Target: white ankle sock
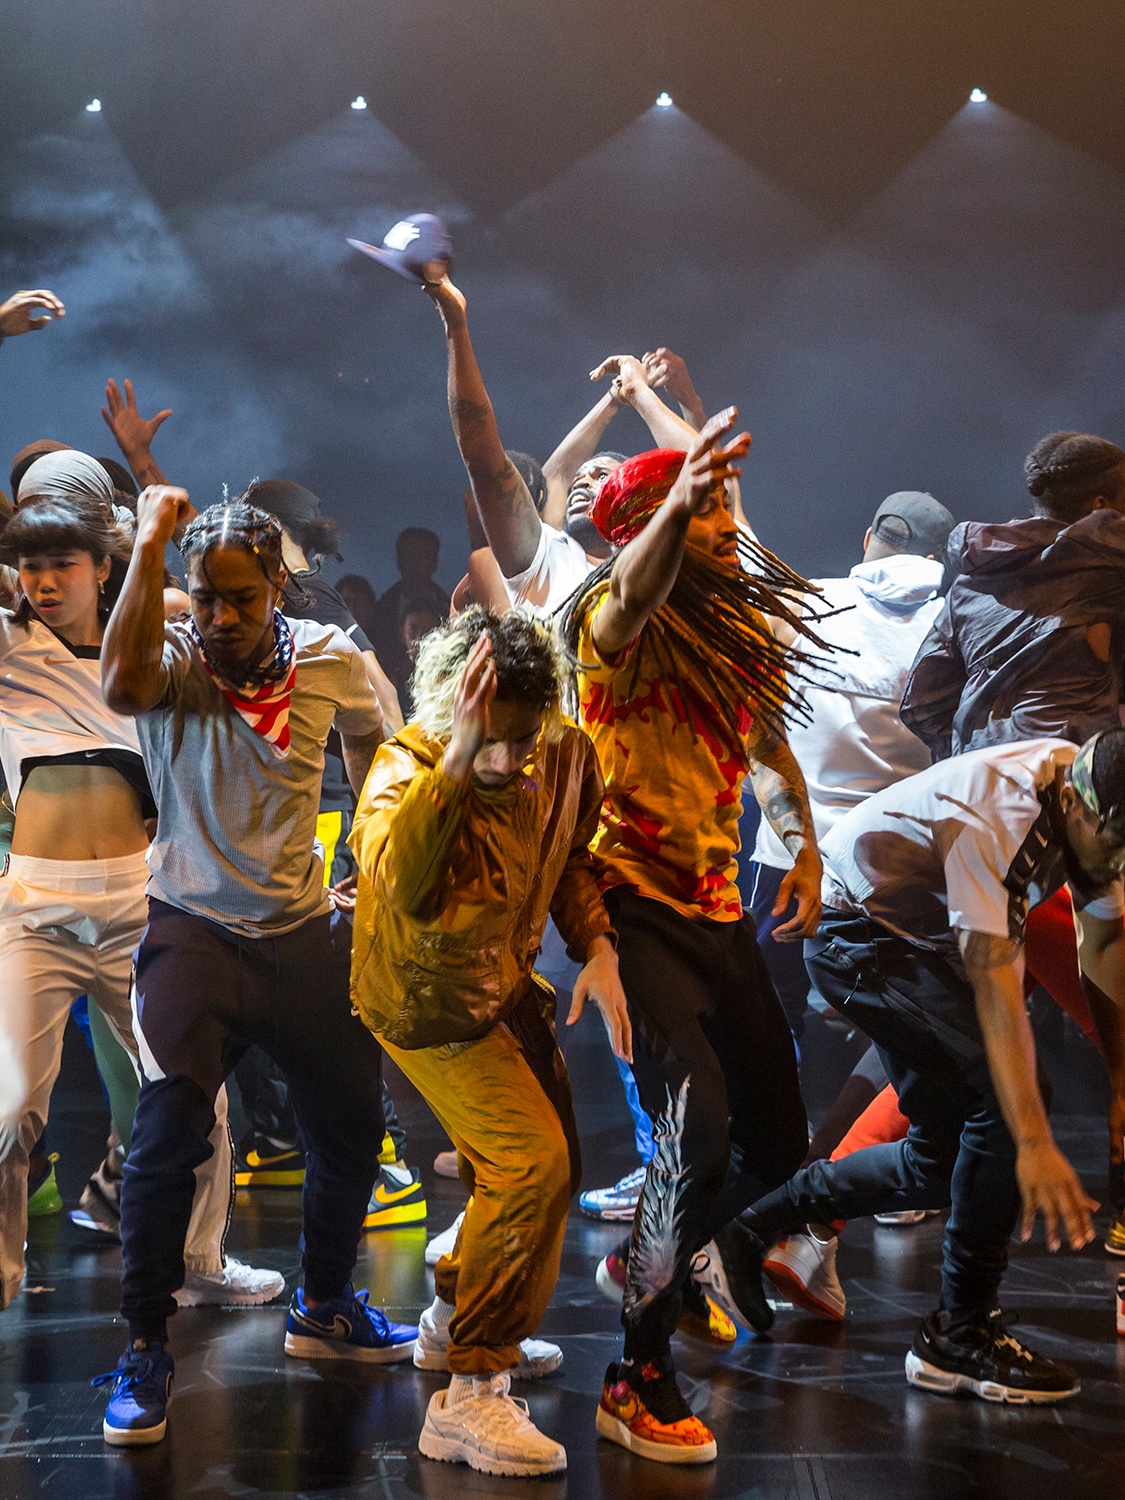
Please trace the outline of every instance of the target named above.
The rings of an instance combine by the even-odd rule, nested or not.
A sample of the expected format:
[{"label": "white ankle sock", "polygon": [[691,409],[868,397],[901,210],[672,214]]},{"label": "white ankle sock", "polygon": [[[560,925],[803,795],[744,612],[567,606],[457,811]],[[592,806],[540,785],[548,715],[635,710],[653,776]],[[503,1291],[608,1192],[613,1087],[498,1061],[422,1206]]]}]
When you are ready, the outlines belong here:
[{"label": "white ankle sock", "polygon": [[440,1297],[436,1297],[429,1311],[434,1325],[439,1328],[448,1327],[455,1310],[455,1305],[444,1301]]},{"label": "white ankle sock", "polygon": [[462,1400],[470,1398],[474,1395],[474,1376],[468,1375],[452,1374],[449,1386],[446,1405],[451,1406],[458,1404]]}]

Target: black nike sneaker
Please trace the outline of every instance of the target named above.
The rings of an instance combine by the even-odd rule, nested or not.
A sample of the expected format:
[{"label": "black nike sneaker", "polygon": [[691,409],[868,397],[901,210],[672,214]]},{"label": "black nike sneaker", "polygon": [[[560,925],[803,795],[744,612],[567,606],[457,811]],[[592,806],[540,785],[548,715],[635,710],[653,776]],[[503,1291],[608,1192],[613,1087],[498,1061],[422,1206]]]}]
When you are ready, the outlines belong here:
[{"label": "black nike sneaker", "polygon": [[1069,1399],[1080,1391],[1080,1383],[1074,1368],[1034,1353],[1011,1334],[999,1310],[986,1314],[954,1314],[941,1310],[928,1314],[921,1323],[905,1360],[907,1382],[921,1389],[947,1394],[967,1391],[987,1401],[1015,1404],[1047,1404]]},{"label": "black nike sneaker", "polygon": [[708,1294],[728,1317],[745,1329],[756,1332],[765,1332],[773,1325],[774,1311],[767,1300],[762,1273],[765,1249],[760,1237],[738,1219],[734,1219],[717,1233],[703,1249],[693,1269],[697,1279]]}]

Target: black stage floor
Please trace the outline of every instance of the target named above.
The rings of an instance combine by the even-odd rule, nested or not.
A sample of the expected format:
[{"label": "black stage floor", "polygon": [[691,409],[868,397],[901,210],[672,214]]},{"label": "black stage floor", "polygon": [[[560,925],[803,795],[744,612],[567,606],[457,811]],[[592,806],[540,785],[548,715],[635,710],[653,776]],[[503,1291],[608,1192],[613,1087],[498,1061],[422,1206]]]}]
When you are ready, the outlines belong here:
[{"label": "black stage floor", "polygon": [[[1078,1364],[1082,1395],[1062,1407],[1022,1411],[916,1393],[904,1384],[903,1358],[917,1320],[935,1301],[941,1222],[903,1231],[860,1224],[849,1228],[839,1259],[850,1308],[842,1328],[781,1310],[770,1338],[745,1339],[724,1357],[682,1343],[677,1358],[692,1402],[717,1432],[719,1460],[708,1468],[675,1470],[645,1462],[595,1437],[594,1412],[604,1366],[620,1345],[616,1310],[601,1298],[592,1281],[597,1260],[615,1242],[615,1228],[584,1221],[574,1207],[557,1290],[541,1332],[566,1350],[560,1375],[526,1390],[534,1420],[568,1447],[569,1473],[560,1480],[501,1480],[419,1458],[415,1445],[427,1400],[446,1378],[399,1369],[302,1364],[283,1356],[284,1301],[261,1310],[185,1310],[173,1322],[177,1380],[166,1442],[150,1450],[109,1451],[99,1435],[105,1393],[89,1388],[90,1375],[113,1368],[125,1337],[116,1315],[119,1250],[91,1248],[63,1216],[32,1222],[27,1290],[0,1319],[0,1496],[130,1500],[327,1497],[333,1500],[546,1495],[621,1500],[903,1500],[907,1497],[1048,1500],[1125,1496],[1125,1341],[1114,1338],[1113,1289],[1118,1263],[1094,1245],[1078,1256],[1048,1257],[1040,1245],[1015,1248],[1005,1295],[1030,1343]],[[572,1038],[570,1062],[584,1135],[587,1185],[612,1181],[632,1163],[623,1098],[596,1020],[590,1016]],[[1054,1037],[1045,1054],[1056,1085],[1056,1128],[1098,1197],[1104,1175],[1103,1084],[1092,1048],[1070,1032]],[[71,1204],[102,1149],[107,1120],[89,1055],[72,1029],[52,1115],[52,1147],[60,1152],[60,1187]],[[420,1228],[367,1237],[355,1279],[396,1317],[414,1319],[432,1295]],[[299,1194],[276,1191],[240,1194],[229,1243],[235,1254],[296,1277]],[[396,1073],[389,1079],[430,1192],[430,1233],[445,1227],[464,1201],[460,1183],[431,1179],[437,1127],[407,1084]],[[824,1107],[856,1052],[817,1021],[806,1046],[805,1083],[814,1116]]]}]

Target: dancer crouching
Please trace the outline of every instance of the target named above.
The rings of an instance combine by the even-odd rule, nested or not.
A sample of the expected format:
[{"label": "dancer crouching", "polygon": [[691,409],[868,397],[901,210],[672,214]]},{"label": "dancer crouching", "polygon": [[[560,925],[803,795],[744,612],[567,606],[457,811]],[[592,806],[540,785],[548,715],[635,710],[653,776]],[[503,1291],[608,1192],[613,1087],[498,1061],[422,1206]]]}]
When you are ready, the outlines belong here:
[{"label": "dancer crouching", "polygon": [[[725,489],[750,441],[746,434],[724,448],[719,441],[737,414],[731,408],[707,424],[687,452],[655,451],[625,462],[603,483],[591,512],[595,525],[621,551],[583,587],[568,611],[563,631],[577,658],[583,720],[597,747],[608,791],[594,849],[604,868],[604,899],[619,936],[621,973],[636,1036],[634,1072],[656,1145],[638,1206],[624,1277],[625,1358],[609,1367],[597,1419],[599,1433],[645,1457],[668,1463],[702,1463],[717,1455],[713,1434],[689,1409],[676,1384],[670,1348],[693,1258],[707,1244],[709,1264],[699,1270],[722,1309],[745,1327],[765,1329],[773,1317],[761,1294],[756,1242],[735,1220],[766,1181],[781,1184],[805,1155],[807,1134],[792,1037],[735,884],[741,785],[748,773],[764,812],[796,863],[780,883],[777,914],[795,897],[798,913],[774,932],[775,940],[797,940],[817,927],[821,870],[804,783],[784,737],[784,719],[791,706],[785,669],[802,670],[800,649],[786,658],[762,611],[809,631],[774,589],[803,592],[809,587],[760,547],[741,543]],[[739,563],[742,544],[763,576],[752,576]]]},{"label": "dancer crouching", "polygon": [[380,711],[357,648],[335,627],[285,619],[277,607],[283,580],[280,527],[272,517],[244,503],[213,507],[190,523],[180,545],[188,570],[192,621],[164,627],[162,594],[164,550],[190,503],[184,490],[154,486],[139,498],[136,548],[102,647],[102,683],[109,705],[134,717],[159,816],[150,858],[149,919],[137,954],[135,1024],[145,1073],[122,1190],[123,1303],[131,1340],[115,1374],[103,1432],[111,1444],[149,1444],[163,1437],[173,1364],[165,1345],[174,1292],[184,1276],[183,1250],[196,1166],[207,1159],[216,1091],[248,1045],[257,1042],[285,1073],[307,1150],[303,1205],[305,1287],[294,1294],[284,1348],[289,1355],[388,1362],[410,1357],[417,1330],[392,1324],[353,1289],[350,1279],[383,1134],[379,1047],[351,1011],[348,995],[350,948],[346,926],[332,912],[313,842],[325,743],[333,724],[340,731],[349,778],[359,787],[382,736]]},{"label": "dancer crouching", "polygon": [[475,607],[423,641],[414,682],[419,717],[379,750],[359,803],[350,840],[359,865],[352,985],[354,1003],[385,1049],[423,1096],[458,1149],[463,1176],[473,1194],[454,1248],[435,1268],[437,1298],[422,1320],[414,1363],[451,1372],[450,1386],[432,1396],[419,1442],[422,1454],[502,1475],[548,1474],[567,1468],[564,1447],[539,1432],[509,1392],[511,1375],[545,1375],[562,1363],[557,1347],[531,1340],[557,1281],[569,1199],[579,1183],[580,1162],[568,1079],[554,1031],[554,992],[531,969],[550,913],[582,968],[567,1024],[576,1021],[588,997],[600,1007],[616,1055],[630,1059],[630,1032],[608,917],[597,888],[588,846],[597,824],[603,789],[594,748],[585,734],[559,714],[566,666],[547,628],[518,613],[495,616]]}]

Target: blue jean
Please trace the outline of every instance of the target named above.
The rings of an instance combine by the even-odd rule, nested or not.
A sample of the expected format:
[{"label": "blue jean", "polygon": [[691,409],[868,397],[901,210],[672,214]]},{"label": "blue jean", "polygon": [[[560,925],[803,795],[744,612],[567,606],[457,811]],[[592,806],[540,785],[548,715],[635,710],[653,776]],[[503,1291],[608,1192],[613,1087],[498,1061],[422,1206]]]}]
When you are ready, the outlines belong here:
[{"label": "blue jean", "polygon": [[817,1161],[797,1173],[786,1185],[756,1203],[745,1219],[766,1241],[816,1223],[910,1209],[951,1207],[943,1248],[941,1307],[954,1312],[987,1312],[995,1308],[1020,1204],[1015,1168],[1015,1150],[991,1082],[970,982],[959,959],[918,947],[866,917],[825,909],[817,937],[804,945],[810,977],[824,998],[873,1039],[910,1127],[905,1141],[863,1149],[835,1162]]},{"label": "blue jean", "polygon": [[184,1282],[184,1243],[195,1187],[194,1168],[208,1158],[217,1090],[249,1045],[256,1043],[278,1064],[286,1078],[307,1154],[302,1206],[306,1294],[317,1301],[337,1296],[351,1277],[384,1131],[381,1101],[381,1047],[350,1008],[350,926],[337,914],[312,919],[283,936],[247,939],[213,922],[154,899],[136,959],[137,1016],[144,1074],[122,1186],[123,1310],[133,1337],[164,1337],[167,1317],[175,1310],[174,1291]]}]

